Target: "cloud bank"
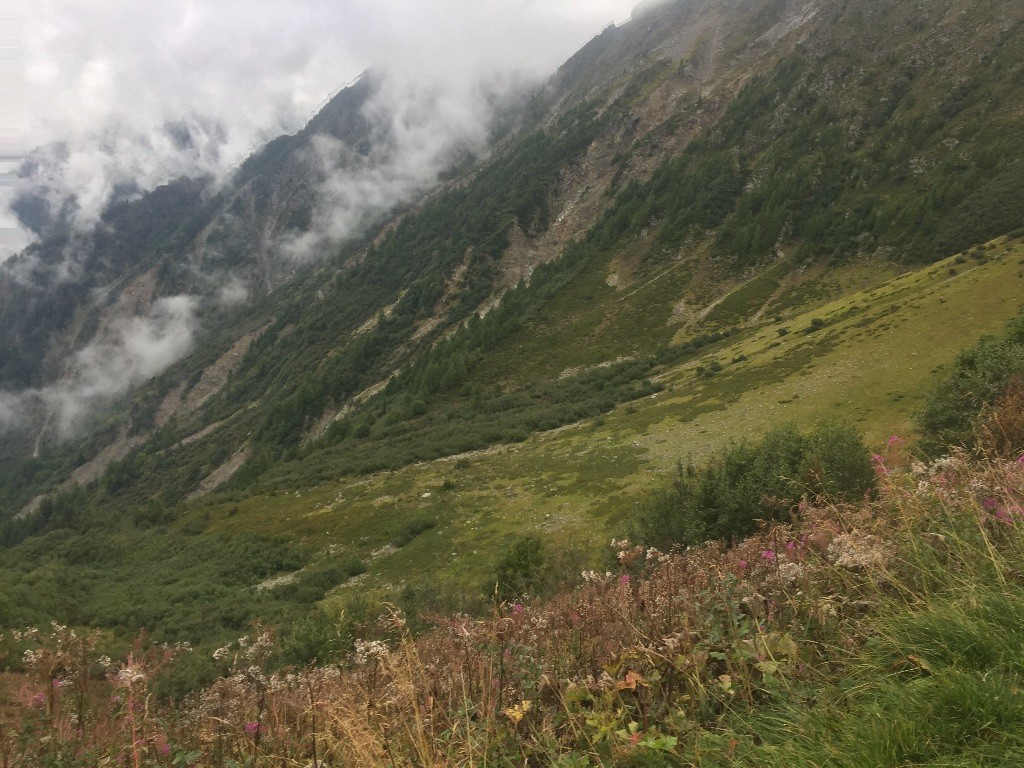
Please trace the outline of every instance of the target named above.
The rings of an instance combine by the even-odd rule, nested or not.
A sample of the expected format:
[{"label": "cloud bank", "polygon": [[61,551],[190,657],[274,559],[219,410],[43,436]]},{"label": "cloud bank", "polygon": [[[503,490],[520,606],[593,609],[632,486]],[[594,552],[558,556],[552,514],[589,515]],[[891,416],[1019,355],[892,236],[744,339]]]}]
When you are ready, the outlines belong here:
[{"label": "cloud bank", "polygon": [[[211,175],[223,179],[250,153],[274,137],[298,130],[323,106],[328,95],[369,68],[381,74],[383,86],[363,112],[388,140],[357,164],[339,143],[321,135],[313,149],[326,174],[310,233],[278,244],[283,255],[299,261],[358,230],[371,217],[426,190],[459,151],[480,148],[485,140],[495,99],[524,83],[542,79],[608,23],[627,19],[634,0],[299,0],[171,0],[161,3],[114,0],[0,0],[0,92],[12,94],[0,112],[0,265],[35,237],[8,210],[16,195],[28,191],[54,214],[63,211],[83,232],[95,224],[110,201],[139,195],[179,176]],[[46,413],[51,430],[65,437],[75,433],[95,408],[164,370],[190,351],[196,329],[197,297],[181,296],[159,300],[149,314],[128,320],[75,354],[65,378],[49,387],[0,395],[0,430],[26,425],[29,414]],[[247,300],[246,285],[236,276],[207,297],[227,307]]]},{"label": "cloud bank", "polygon": [[94,409],[158,374],[190,352],[197,325],[196,315],[197,301],[192,297],[178,296],[157,300],[147,316],[121,320],[106,337],[83,348],[73,357],[70,374],[60,382],[51,386],[12,393],[0,392],[0,430],[23,427],[30,415],[41,410],[46,414],[52,428],[62,437],[72,436],[81,428]]},{"label": "cloud bank", "polygon": [[[164,3],[140,3],[133,0],[41,0],[23,8],[22,41],[28,147],[47,147],[35,156],[33,188],[56,211],[71,197],[78,201],[74,219],[83,227],[93,223],[113,196],[148,190],[177,176],[225,173],[256,147],[273,137],[300,128],[335,88],[371,67],[406,85],[415,83],[449,101],[468,102],[480,82],[498,80],[514,72],[530,78],[546,75],[608,22],[627,18],[633,0],[481,0],[298,0],[288,3],[266,0],[174,0]],[[8,241],[22,246],[27,233],[9,233]]]}]

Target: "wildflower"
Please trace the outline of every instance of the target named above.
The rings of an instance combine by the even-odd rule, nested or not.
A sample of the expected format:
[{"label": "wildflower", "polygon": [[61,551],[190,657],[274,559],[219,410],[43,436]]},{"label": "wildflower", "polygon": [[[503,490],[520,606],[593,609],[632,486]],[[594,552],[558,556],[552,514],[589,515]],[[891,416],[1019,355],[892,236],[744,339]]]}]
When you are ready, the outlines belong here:
[{"label": "wildflower", "polygon": [[766,550],[762,552],[762,558],[771,561],[776,559],[776,552],[772,550]]},{"label": "wildflower", "polygon": [[512,610],[513,613],[518,615],[523,613],[524,609],[523,605],[521,603],[517,603],[513,605]]},{"label": "wildflower", "polygon": [[620,584],[627,585],[630,583],[630,574],[622,574],[619,580]]},{"label": "wildflower", "polygon": [[871,458],[872,463],[874,466],[874,471],[879,478],[888,477],[889,471],[885,463],[885,457],[875,453]]},{"label": "wildflower", "polygon": [[740,560],[738,564],[738,568],[742,573],[747,568],[748,564],[748,562],[744,559],[745,560]]},{"label": "wildflower", "polygon": [[887,443],[887,447],[891,449],[894,448],[899,447],[905,444],[906,440],[899,436],[894,434],[889,437]]},{"label": "wildflower", "polygon": [[781,565],[779,571],[780,578],[785,582],[794,582],[803,575],[803,567],[797,563],[789,562]]},{"label": "wildflower", "polygon": [[244,729],[247,734],[251,735],[255,735],[260,729],[260,724],[254,721],[250,721],[245,724]]},{"label": "wildflower", "polygon": [[513,723],[518,724],[529,712],[532,708],[532,702],[525,700],[518,705],[505,709],[504,713]]},{"label": "wildflower", "polygon": [[385,643],[378,640],[357,640],[355,644],[356,656],[355,656],[357,664],[364,665],[372,661],[382,660],[388,656],[389,651]]},{"label": "wildflower", "polygon": [[124,666],[117,673],[114,682],[119,687],[128,688],[145,680],[145,676],[141,669],[134,668],[130,666]]},{"label": "wildflower", "polygon": [[992,510],[998,508],[998,501],[993,498],[985,498],[982,503],[985,509]]}]

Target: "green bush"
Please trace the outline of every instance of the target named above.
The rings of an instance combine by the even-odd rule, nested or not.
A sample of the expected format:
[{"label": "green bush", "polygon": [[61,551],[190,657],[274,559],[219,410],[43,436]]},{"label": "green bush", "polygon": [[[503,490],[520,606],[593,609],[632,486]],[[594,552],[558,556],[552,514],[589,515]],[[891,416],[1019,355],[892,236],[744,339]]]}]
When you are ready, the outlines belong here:
[{"label": "green bush", "polygon": [[549,581],[549,556],[542,541],[535,536],[527,535],[517,539],[498,563],[491,583],[495,585],[497,599],[503,601],[512,600],[541,591]]},{"label": "green bush", "polygon": [[704,466],[681,466],[670,486],[651,495],[642,506],[633,523],[632,536],[638,541],[665,549],[678,545],[691,545],[714,539],[736,540],[755,532],[759,520],[779,520],[793,513],[802,498],[827,498],[831,500],[857,500],[871,488],[874,477],[869,454],[860,434],[849,426],[826,422],[805,434],[790,426],[773,429],[759,444],[739,443],[717,452]]},{"label": "green bush", "polygon": [[918,423],[922,434],[920,449],[928,456],[936,456],[955,446],[973,447],[975,428],[984,407],[993,403],[1004,393],[1013,379],[1024,376],[1024,316],[1010,322],[1006,330],[999,336],[985,336],[973,347],[961,353],[954,362],[951,372],[938,383],[918,416]]}]

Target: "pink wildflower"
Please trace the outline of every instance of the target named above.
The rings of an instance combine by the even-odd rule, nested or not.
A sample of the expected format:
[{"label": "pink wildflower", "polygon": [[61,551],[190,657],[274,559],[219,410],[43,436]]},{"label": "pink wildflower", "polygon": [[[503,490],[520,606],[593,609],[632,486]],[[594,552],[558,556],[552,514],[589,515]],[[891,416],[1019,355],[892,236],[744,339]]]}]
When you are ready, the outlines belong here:
[{"label": "pink wildflower", "polygon": [[513,613],[518,615],[524,613],[524,608],[521,603],[517,603],[513,605],[512,610]]},{"label": "pink wildflower", "polygon": [[874,454],[871,459],[876,476],[880,478],[887,478],[890,472],[885,462],[885,458],[878,454]]},{"label": "pink wildflower", "polygon": [[622,574],[619,580],[620,584],[627,585],[630,583],[630,574]]},{"label": "pink wildflower", "polygon": [[738,568],[741,572],[746,570],[748,563],[744,558],[744,560],[740,560],[738,564]]},{"label": "pink wildflower", "polygon": [[888,448],[900,447],[907,441],[898,435],[894,434],[889,437],[887,444]]},{"label": "pink wildflower", "polygon": [[245,724],[244,729],[248,734],[253,735],[257,733],[260,729],[260,723],[252,721]]},{"label": "pink wildflower", "polygon": [[772,550],[766,550],[762,552],[762,557],[767,560],[776,560],[776,552]]},{"label": "pink wildflower", "polygon": [[993,498],[985,498],[982,503],[985,509],[989,509],[990,510],[998,508],[998,501]]}]

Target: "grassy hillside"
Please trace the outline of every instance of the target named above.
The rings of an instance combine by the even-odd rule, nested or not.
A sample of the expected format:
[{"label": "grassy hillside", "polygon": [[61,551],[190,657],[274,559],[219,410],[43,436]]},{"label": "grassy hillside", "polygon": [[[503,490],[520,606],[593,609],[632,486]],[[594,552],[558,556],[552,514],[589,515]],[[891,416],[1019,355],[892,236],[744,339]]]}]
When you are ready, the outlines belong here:
[{"label": "grassy hillside", "polygon": [[1001,327],[1024,308],[1024,246],[997,241],[978,258],[954,258],[789,315],[783,322],[763,321],[683,363],[655,368],[655,379],[667,389],[579,425],[532,437],[523,444],[421,464],[392,472],[295,491],[249,497],[212,498],[193,507],[184,522],[202,519],[216,534],[252,530],[289,536],[320,549],[331,546],[369,559],[397,537],[409,521],[428,520],[435,526],[395,553],[377,557],[357,588],[361,592],[371,585],[392,586],[427,578],[473,586],[480,584],[514,533],[535,532],[556,544],[597,550],[617,530],[617,521],[639,492],[657,482],[681,459],[700,457],[740,436],[761,434],[783,420],[805,425],[830,416],[854,423],[874,442],[911,431],[908,417],[920,404],[938,366],[951,362],[956,350]]},{"label": "grassy hillside", "polygon": [[[234,635],[257,617],[290,621],[322,604],[334,608],[388,599],[473,609],[485,603],[497,561],[522,535],[535,535],[563,554],[565,573],[600,564],[604,541],[623,530],[628,511],[681,461],[702,458],[735,439],[757,436],[781,422],[849,421],[873,442],[907,430],[936,368],[1020,311],[1023,212],[1019,207],[1020,7],[1005,1],[984,6],[966,21],[959,0],[933,4],[920,19],[899,2],[857,2],[810,8],[773,2],[669,10],[700,28],[610,31],[591,45],[604,74],[592,81],[574,66],[509,125],[489,157],[353,242],[206,334],[194,354],[114,407],[98,430],[77,444],[44,447],[39,455],[1,463],[0,626],[56,619],[132,632],[146,626],[165,639],[215,639]],[[610,61],[619,43],[629,49],[628,63]]]},{"label": "grassy hillside", "polygon": [[[734,335],[647,373],[665,389],[579,424],[541,433],[522,442],[378,473],[310,484],[307,472],[320,471],[299,461],[276,470],[270,490],[226,492],[190,503],[181,518],[157,507],[133,520],[112,521],[98,514],[72,530],[62,529],[8,551],[2,575],[10,599],[0,606],[8,623],[29,623],[51,616],[78,623],[156,629],[160,637],[197,640],[236,633],[254,616],[280,617],[301,614],[326,595],[329,606],[388,599],[442,607],[483,606],[496,563],[519,536],[533,533],[566,557],[566,568],[600,567],[607,538],[624,533],[626,518],[647,490],[660,486],[679,460],[698,459],[742,436],[758,436],[782,421],[805,425],[831,416],[851,422],[877,444],[892,434],[909,435],[909,418],[934,380],[934,372],[984,333],[994,331],[1020,312],[1024,246],[1018,241],[995,241],[989,247],[834,298],[812,297],[808,308],[789,308],[783,321],[741,322],[765,300],[762,296],[729,318],[742,328]],[[865,271],[832,272],[837,292],[867,280]],[[294,584],[254,593],[254,583],[297,572]],[[192,615],[195,609],[207,617],[197,625]],[[750,295],[744,283],[732,296]]]},{"label": "grassy hillside", "polygon": [[773,526],[727,550],[718,543],[669,554],[617,541],[615,567],[545,601],[501,604],[486,621],[454,615],[429,635],[411,637],[405,615],[394,606],[366,625],[355,649],[336,665],[275,670],[287,648],[263,626],[227,643],[212,655],[221,677],[197,696],[168,705],[156,695],[170,671],[196,655],[185,646],[139,646],[125,659],[105,658],[104,636],[60,626],[3,637],[0,647],[21,659],[19,673],[0,678],[0,691],[18,692],[0,711],[0,752],[12,765],[87,766],[117,761],[132,765],[274,766],[292,762],[311,765],[596,766],[838,766],[842,768],[894,768],[911,765],[1017,766],[1024,755],[1020,577],[1024,564],[1022,469],[1020,461],[969,462],[962,453],[926,466],[906,463],[905,445],[895,440],[876,462],[880,486],[876,499],[846,506],[806,505],[791,524]]}]

